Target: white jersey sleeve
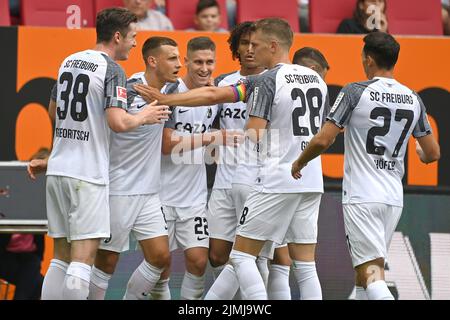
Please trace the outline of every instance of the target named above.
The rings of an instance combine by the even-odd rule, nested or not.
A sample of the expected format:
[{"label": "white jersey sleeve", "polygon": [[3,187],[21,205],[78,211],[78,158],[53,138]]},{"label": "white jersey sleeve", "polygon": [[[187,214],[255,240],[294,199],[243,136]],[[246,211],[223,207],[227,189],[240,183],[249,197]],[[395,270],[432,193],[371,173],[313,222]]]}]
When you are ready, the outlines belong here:
[{"label": "white jersey sleeve", "polygon": [[280,64],[274,68],[261,75],[248,77],[241,84],[244,88],[236,88],[245,93],[249,115],[268,120],[267,131],[259,144],[259,161],[261,165],[257,179],[256,190],[267,193],[282,193],[323,192],[323,182],[320,156],[313,160],[304,168],[302,180],[294,180],[291,175],[291,164],[297,158],[300,151],[304,149],[315,134],[320,130],[327,100],[327,86],[316,72],[308,68],[296,65]]},{"label": "white jersey sleeve", "polygon": [[110,132],[105,115],[105,108],[114,107],[126,109],[127,105],[126,78],[123,69],[104,53],[92,50],[86,50],[72,55],[64,60],[59,70],[56,93],[52,95],[56,100],[56,112],[55,133],[52,152],[48,164],[47,175],[67,176],[97,184],[108,184],[109,152],[109,136]]},{"label": "white jersey sleeve", "polygon": [[343,192],[343,204],[375,202],[398,206],[403,206],[403,193],[402,178],[404,174],[404,158],[409,138],[412,134],[417,138],[431,133],[431,128],[426,116],[425,107],[417,94],[405,86],[392,79],[378,77],[370,81],[354,83],[343,88],[331,110],[328,120],[341,128],[346,128],[344,142],[345,146]]},{"label": "white jersey sleeve", "polygon": [[[205,147],[201,147],[190,151],[180,152],[174,152],[170,155],[163,155],[161,165],[161,182],[162,190],[160,195],[162,204],[166,206],[181,207],[191,207],[195,205],[206,204],[207,196],[207,189],[206,170],[204,158]],[[218,105],[199,107],[194,108],[179,106],[174,107],[168,121],[165,124],[165,128],[173,129],[177,135],[189,135],[205,133],[211,129],[213,121],[216,116]],[[180,78],[177,84],[171,84],[167,86],[166,93],[185,92],[189,90]]]},{"label": "white jersey sleeve", "polygon": [[[158,193],[160,189],[160,179],[161,151],[163,124],[154,124],[139,127],[130,132],[118,133],[111,131],[110,162],[110,195],[138,195]],[[127,82],[127,86],[129,113],[134,114],[141,112],[147,104],[143,99],[135,90],[133,86],[138,83],[143,84],[147,84],[143,71],[133,75]]]}]

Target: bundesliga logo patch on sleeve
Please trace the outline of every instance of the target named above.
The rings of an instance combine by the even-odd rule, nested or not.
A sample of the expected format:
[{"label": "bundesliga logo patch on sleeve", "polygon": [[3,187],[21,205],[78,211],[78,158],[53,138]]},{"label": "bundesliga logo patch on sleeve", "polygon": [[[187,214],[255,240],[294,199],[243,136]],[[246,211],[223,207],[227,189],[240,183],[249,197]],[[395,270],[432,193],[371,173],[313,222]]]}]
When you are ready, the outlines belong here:
[{"label": "bundesliga logo patch on sleeve", "polygon": [[116,88],[116,92],[117,100],[122,102],[127,103],[127,89],[123,87],[117,86]]}]

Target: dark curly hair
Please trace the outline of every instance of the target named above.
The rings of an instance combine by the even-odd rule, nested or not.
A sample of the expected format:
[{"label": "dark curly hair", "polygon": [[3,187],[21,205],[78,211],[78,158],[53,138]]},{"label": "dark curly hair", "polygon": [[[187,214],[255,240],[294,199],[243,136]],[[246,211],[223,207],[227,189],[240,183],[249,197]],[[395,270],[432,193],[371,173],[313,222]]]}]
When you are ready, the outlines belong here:
[{"label": "dark curly hair", "polygon": [[238,51],[240,40],[242,36],[254,31],[254,22],[246,21],[235,26],[230,33],[230,35],[227,41],[228,41],[229,47],[232,54],[232,56],[233,60],[238,59],[240,59]]}]

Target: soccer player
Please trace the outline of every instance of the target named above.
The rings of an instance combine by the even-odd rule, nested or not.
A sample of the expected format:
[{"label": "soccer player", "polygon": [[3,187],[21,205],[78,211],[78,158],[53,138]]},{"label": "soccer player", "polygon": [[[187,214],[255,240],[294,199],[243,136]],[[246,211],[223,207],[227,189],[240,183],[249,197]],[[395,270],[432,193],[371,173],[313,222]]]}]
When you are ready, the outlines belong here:
[{"label": "soccer player", "polygon": [[293,59],[293,64],[301,65],[309,68],[317,72],[322,78],[325,81],[327,73],[331,69],[325,57],[318,49],[310,47],[303,47],[295,52]]},{"label": "soccer player", "polygon": [[[133,115],[126,112],[127,104],[126,79],[124,71],[115,61],[127,59],[131,49],[136,46],[135,15],[125,9],[113,8],[99,12],[96,23],[97,43],[94,49],[82,51],[71,55],[64,60],[59,71],[57,83],[52,93],[50,109],[56,111],[55,136],[47,170],[47,209],[49,236],[54,238],[54,257],[45,276],[42,292],[42,299],[88,299],[91,270],[100,239],[110,237],[110,229],[108,193],[109,141],[109,128],[117,132],[129,131],[145,124],[157,123],[167,118],[166,106],[145,107],[139,114]],[[28,169],[31,177],[45,169],[47,162],[31,162]]]},{"label": "soccer player", "polygon": [[307,169],[306,179],[297,183],[290,175],[291,162],[299,148],[304,148],[320,127],[327,102],[327,86],[316,72],[306,67],[290,64],[289,52],[293,39],[293,33],[288,23],[281,19],[269,18],[257,21],[250,41],[255,51],[255,59],[262,65],[268,66],[269,70],[261,75],[251,76],[233,86],[218,88],[203,88],[177,95],[164,96],[143,86],[136,87],[146,96],[160,99],[170,105],[181,103],[188,105],[197,105],[205,102],[216,103],[248,101],[250,119],[247,125],[247,134],[251,140],[262,148],[256,190],[248,198],[242,212],[233,250],[230,257],[239,281],[242,295],[246,299],[267,299],[267,293],[255,262],[256,258],[267,241],[278,243],[287,242],[290,255],[294,264],[293,270],[299,284],[302,299],[321,299],[322,295],[315,265],[315,244],[317,240],[317,223],[320,201],[323,190],[323,182],[320,158],[313,161]]},{"label": "soccer player", "polygon": [[[170,119],[166,122],[163,133],[162,149],[161,182],[162,188],[161,199],[168,226],[170,251],[182,248],[184,252],[186,269],[181,288],[181,298],[187,300],[196,300],[202,297],[204,289],[204,278],[208,257],[209,235],[206,214],[207,191],[206,176],[206,169],[204,161],[204,146],[222,141],[223,135],[222,131],[209,132],[217,112],[217,105],[194,108],[185,108],[181,103],[173,107]],[[187,55],[185,62],[187,69],[187,74],[176,83],[168,85],[166,92],[184,92],[208,85],[216,64],[215,53],[216,47],[213,41],[207,37],[195,37],[188,42]],[[167,268],[161,277],[161,282],[168,282],[169,272]]]},{"label": "soccer player", "polygon": [[394,79],[394,70],[401,46],[390,34],[375,32],[365,36],[362,57],[364,69],[369,81],[350,84],[343,88],[337,99],[323,128],[313,139],[292,165],[292,174],[295,179],[303,179],[305,170],[315,158],[330,146],[341,129],[345,128],[345,150],[343,192],[343,205],[345,229],[349,249],[356,275],[357,299],[384,300],[394,299],[384,280],[384,263],[391,239],[401,215],[403,203],[402,179],[404,172],[404,156],[411,133],[417,140],[417,152],[422,162],[427,163],[439,160],[440,148],[433,135],[427,118],[424,104],[416,93]]},{"label": "soccer player", "polygon": [[[164,267],[168,266],[170,257],[167,228],[161,208],[161,204],[159,196],[160,188],[160,171],[163,124],[156,124],[149,126],[142,126],[132,131],[124,133],[111,133],[109,178],[111,236],[101,242],[92,271],[89,299],[96,300],[103,300],[110,280],[118,262],[120,253],[129,249],[129,234],[133,233],[141,246],[144,256],[144,260],[132,275],[128,283],[124,299],[147,299],[148,292],[152,290],[159,279]],[[146,69],[142,72],[133,75],[127,82],[129,113],[134,114],[141,112],[146,103],[133,89],[133,83],[143,83],[162,90],[166,83],[175,83],[181,66],[177,43],[172,39],[164,37],[151,37],[143,44],[142,53]]]}]

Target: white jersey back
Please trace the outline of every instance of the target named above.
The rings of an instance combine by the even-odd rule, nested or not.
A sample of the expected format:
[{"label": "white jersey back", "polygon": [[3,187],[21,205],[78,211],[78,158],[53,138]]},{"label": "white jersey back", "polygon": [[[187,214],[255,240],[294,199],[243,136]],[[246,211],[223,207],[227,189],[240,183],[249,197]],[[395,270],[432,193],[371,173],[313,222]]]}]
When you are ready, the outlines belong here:
[{"label": "white jersey back", "polygon": [[66,58],[61,65],[58,76],[57,84],[52,93],[52,97],[56,102],[56,114],[55,133],[51,155],[48,164],[47,175],[67,176],[97,184],[108,184],[109,152],[109,138],[110,130],[106,120],[105,109],[111,107],[127,108],[126,76],[121,67],[104,53],[93,50],[86,50],[72,55]]},{"label": "white jersey back", "polygon": [[[201,147],[191,151],[183,152],[181,155],[177,152],[170,155],[163,155],[161,165],[161,179],[162,191],[160,195],[162,204],[166,206],[181,207],[189,207],[200,204],[205,204],[207,200],[207,190],[206,169],[204,159],[205,148]],[[165,128],[170,128],[175,130],[178,135],[190,135],[204,133],[210,130],[214,119],[217,113],[218,105],[213,106],[197,107],[194,108],[179,106],[172,108],[172,113],[169,119],[165,124]],[[188,89],[182,79],[179,79],[177,84],[169,84],[166,89],[166,93],[186,92]]]},{"label": "white jersey back", "polygon": [[[119,133],[111,132],[110,159],[110,195],[137,195],[158,193],[160,189],[161,155],[161,151],[163,124],[155,124],[149,125],[141,126],[130,132]],[[129,113],[134,114],[139,113],[147,103],[143,99],[135,90],[133,86],[136,84],[147,84],[143,71],[135,74],[128,79],[127,86]]]},{"label": "white jersey back", "polygon": [[[230,146],[219,146],[219,157],[213,189],[231,189],[231,183],[241,183],[254,185],[255,179],[258,172],[258,167],[256,161],[250,161],[249,151],[255,152],[250,145],[255,146],[251,141],[247,141],[238,148]],[[220,128],[230,130],[243,130],[247,121],[247,106],[243,101],[232,103],[219,104]],[[222,75],[216,78],[216,86],[221,87],[232,85],[245,78],[239,71]],[[236,178],[236,170],[240,170],[239,171]],[[254,156],[252,160],[257,159]]]},{"label": "white jersey back", "polygon": [[403,192],[402,179],[404,172],[404,157],[409,138],[412,134],[416,137],[421,137],[431,133],[431,129],[426,116],[426,110],[419,96],[413,91],[393,79],[377,77],[370,81],[366,82],[353,83],[343,88],[330,112],[328,119],[341,128],[345,128],[345,143],[343,197],[343,204],[373,202],[378,202],[398,206],[403,206]]},{"label": "white jersey back", "polygon": [[300,151],[304,149],[311,139],[320,130],[324,113],[327,114],[327,86],[316,72],[308,68],[296,65],[286,64],[278,64],[277,66],[258,76],[249,76],[243,82],[248,100],[247,107],[250,111],[249,115],[268,120],[267,132],[260,143],[261,167],[258,175],[256,189],[261,192],[270,193],[286,193],[323,192],[323,183],[321,161],[319,157],[310,162],[302,171],[302,179],[296,181],[291,175],[292,162],[298,157]]}]

